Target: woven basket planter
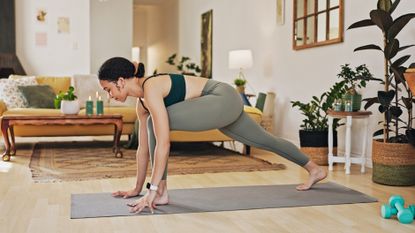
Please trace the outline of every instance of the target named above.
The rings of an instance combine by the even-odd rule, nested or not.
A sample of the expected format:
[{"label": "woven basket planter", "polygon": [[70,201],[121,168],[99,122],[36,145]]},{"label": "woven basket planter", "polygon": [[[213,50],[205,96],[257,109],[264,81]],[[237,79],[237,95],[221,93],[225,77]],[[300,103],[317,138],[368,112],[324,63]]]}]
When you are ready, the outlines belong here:
[{"label": "woven basket planter", "polygon": [[[328,165],[328,131],[309,131],[301,130],[299,131],[301,151],[309,157],[313,161],[317,164],[322,166]],[[337,133],[335,130],[333,133],[333,154],[337,154]]]},{"label": "woven basket planter", "polygon": [[[301,147],[300,150],[305,154],[314,162],[319,165],[324,166],[328,165],[328,147]],[[333,154],[337,154],[337,147],[333,147]]]},{"label": "woven basket planter", "polygon": [[383,141],[373,140],[372,149],[372,157],[373,167],[372,180],[377,183],[381,184],[397,186],[406,186],[415,185],[415,148],[409,144],[389,143],[383,143]]}]

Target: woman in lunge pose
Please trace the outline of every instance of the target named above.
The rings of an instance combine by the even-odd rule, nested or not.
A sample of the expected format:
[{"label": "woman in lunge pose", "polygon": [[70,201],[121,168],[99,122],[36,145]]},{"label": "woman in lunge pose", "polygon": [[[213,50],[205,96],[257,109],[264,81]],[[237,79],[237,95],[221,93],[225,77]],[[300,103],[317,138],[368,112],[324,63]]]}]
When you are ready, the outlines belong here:
[{"label": "woman in lunge pose", "polygon": [[144,65],[141,63],[137,65],[124,58],[115,57],[106,61],[99,70],[99,81],[103,89],[108,92],[110,97],[123,103],[128,96],[137,97],[136,109],[139,122],[139,145],[136,156],[137,164],[137,179],[135,188],[129,191],[116,191],[112,196],[121,196],[125,198],[136,196],[141,192],[146,176],[147,165],[150,157],[152,166],[152,173],[150,182],[146,186],[148,190],[145,195],[134,203],[130,204],[132,212],[140,212],[147,206],[152,213],[156,205],[168,204],[167,179],[167,165],[170,147],[170,141],[169,136],[170,130],[198,131],[214,129],[218,129],[226,135],[247,145],[273,152],[299,165],[308,171],[309,177],[304,184],[297,186],[297,190],[309,190],[312,185],[326,177],[326,171],[310,160],[293,144],[281,138],[275,137],[267,132],[247,115],[243,110],[243,105],[240,97],[233,87],[228,84],[205,78],[176,74],[160,74],[144,78]]}]

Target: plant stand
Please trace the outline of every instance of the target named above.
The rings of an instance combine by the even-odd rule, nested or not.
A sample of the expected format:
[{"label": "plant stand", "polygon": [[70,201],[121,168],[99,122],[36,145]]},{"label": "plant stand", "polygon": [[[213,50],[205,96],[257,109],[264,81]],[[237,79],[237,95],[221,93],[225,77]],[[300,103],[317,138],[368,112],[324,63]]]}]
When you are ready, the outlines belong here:
[{"label": "plant stand", "polygon": [[[328,132],[329,148],[328,159],[329,167],[329,171],[333,171],[333,163],[345,163],[345,173],[350,175],[350,167],[352,163],[359,164],[361,165],[361,173],[365,173],[365,164],[366,160],[365,156],[366,152],[367,142],[368,120],[370,115],[373,114],[369,111],[349,112],[341,112],[329,110],[328,113],[328,122],[329,128]],[[346,126],[345,149],[345,153],[343,157],[333,155],[333,118],[346,118]],[[360,158],[351,158],[351,130],[353,118],[357,118],[364,119],[364,123],[363,136],[364,141],[362,147],[362,152]]]}]

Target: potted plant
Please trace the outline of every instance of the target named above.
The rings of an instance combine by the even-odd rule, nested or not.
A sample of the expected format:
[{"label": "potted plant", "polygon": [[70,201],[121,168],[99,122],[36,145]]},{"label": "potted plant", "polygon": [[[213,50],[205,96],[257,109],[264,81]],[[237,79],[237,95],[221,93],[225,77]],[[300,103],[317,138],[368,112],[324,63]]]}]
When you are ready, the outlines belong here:
[{"label": "potted plant", "polygon": [[382,80],[374,78],[365,64],[359,65],[353,69],[350,64],[346,64],[341,66],[341,72],[337,76],[344,80],[345,90],[346,88],[346,93],[342,96],[343,101],[350,100],[352,104],[353,111],[359,111],[361,108],[362,99],[362,95],[358,92],[356,88],[366,87],[366,82],[370,80],[375,80],[382,81]]},{"label": "potted plant", "polygon": [[[408,69],[403,65],[411,57],[408,54],[398,58],[397,54],[415,45],[408,45],[402,46],[397,38],[400,31],[415,17],[415,13],[406,14],[393,19],[392,15],[401,0],[378,0],[377,9],[370,11],[370,19],[361,20],[351,25],[349,29],[371,26],[377,26],[382,32],[383,43],[381,46],[374,44],[367,45],[356,48],[355,51],[368,50],[377,50],[384,59],[384,79],[381,83],[383,86],[384,90],[378,92],[376,97],[365,99],[366,103],[364,108],[367,109],[374,104],[378,104],[378,110],[383,114],[384,119],[381,123],[384,127],[378,130],[374,133],[374,137],[383,135],[383,140],[373,140],[372,156],[373,168],[372,178],[374,182],[389,185],[415,185],[415,147],[410,145],[410,143],[415,144],[413,124],[413,107],[415,100],[404,77],[404,72]],[[415,64],[409,66],[414,68]]]},{"label": "potted plant", "polygon": [[80,110],[80,106],[77,97],[74,93],[74,87],[70,86],[67,92],[59,92],[58,96],[57,94],[54,100],[55,108],[60,108],[61,112],[66,115],[69,115],[78,114]]},{"label": "potted plant", "polygon": [[235,86],[236,84],[236,88],[240,94],[241,92],[242,94],[245,93],[245,85],[247,81],[246,79],[238,78],[237,77],[234,81]]},{"label": "potted plant", "polygon": [[199,76],[201,73],[201,69],[196,63],[192,62],[191,61],[189,57],[182,56],[182,57],[177,60],[179,60],[176,64],[177,53],[173,54],[167,59],[166,63],[176,67],[182,74],[186,75]]},{"label": "potted plant", "polygon": [[[335,100],[340,99],[345,92],[346,92],[344,86],[345,82],[344,80],[334,84],[329,91],[325,92],[319,97],[313,96],[311,101],[307,103],[303,103],[299,101],[291,101],[293,107],[298,107],[299,109],[305,117],[300,125],[301,129],[299,130],[300,144],[301,150],[311,158],[315,162],[320,165],[328,165],[328,119],[327,110],[333,106]],[[333,124],[333,143],[335,154],[337,149],[337,133],[336,129],[339,125],[339,119],[334,119]]]}]

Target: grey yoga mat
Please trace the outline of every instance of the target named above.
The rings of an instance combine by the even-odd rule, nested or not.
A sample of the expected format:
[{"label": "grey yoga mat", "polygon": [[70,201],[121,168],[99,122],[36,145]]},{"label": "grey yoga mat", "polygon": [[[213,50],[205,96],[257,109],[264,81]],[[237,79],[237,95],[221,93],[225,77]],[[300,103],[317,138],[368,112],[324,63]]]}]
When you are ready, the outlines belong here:
[{"label": "grey yoga mat", "polygon": [[[316,185],[309,191],[298,191],[295,189],[296,185],[272,185],[250,186],[224,187],[169,190],[169,195],[170,201],[169,205],[158,206],[154,214],[170,214],[226,211],[254,209],[311,206],[377,202],[376,199],[367,195],[332,182],[327,183],[320,183]],[[146,215],[151,214],[147,208],[139,214],[130,213],[127,204],[139,198],[137,197],[128,199],[111,197],[111,193],[90,193],[86,194],[72,194],[71,199],[71,219],[102,217],[116,216],[141,215]]]}]

